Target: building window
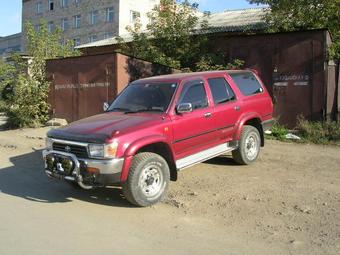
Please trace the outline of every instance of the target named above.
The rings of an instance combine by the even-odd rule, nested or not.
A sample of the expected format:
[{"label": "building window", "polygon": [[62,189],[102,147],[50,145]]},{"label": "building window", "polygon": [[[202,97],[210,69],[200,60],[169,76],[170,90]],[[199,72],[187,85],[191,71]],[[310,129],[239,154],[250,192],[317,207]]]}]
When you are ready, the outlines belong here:
[{"label": "building window", "polygon": [[112,32],[106,32],[104,35],[104,39],[113,38],[114,37],[114,33]]},{"label": "building window", "polygon": [[80,45],[81,43],[81,39],[80,38],[77,38],[73,39],[73,40],[75,48],[76,47]]},{"label": "building window", "polygon": [[97,41],[98,39],[97,35],[93,35],[89,37],[89,42],[91,43]]},{"label": "building window", "polygon": [[48,3],[49,7],[49,11],[53,11],[54,9],[54,0],[49,0]]},{"label": "building window", "polygon": [[81,24],[81,15],[78,15],[74,16],[74,28],[80,28]]},{"label": "building window", "polygon": [[54,32],[55,28],[54,23],[55,22],[52,21],[48,22],[48,32],[50,33]]},{"label": "building window", "polygon": [[112,7],[110,7],[106,9],[106,22],[113,22],[114,20],[114,8]]},{"label": "building window", "polygon": [[41,14],[43,11],[43,6],[42,2],[38,2],[36,5],[36,12],[37,14]]},{"label": "building window", "polygon": [[130,13],[130,21],[131,23],[135,23],[136,22],[139,17],[140,19],[141,14],[140,16],[140,12],[134,11],[131,10]]},{"label": "building window", "polygon": [[61,0],[61,7],[64,7],[62,8],[67,7],[69,6],[69,0]]},{"label": "building window", "polygon": [[36,24],[34,27],[36,32],[40,32],[41,28],[41,24]]},{"label": "building window", "polygon": [[62,29],[63,31],[67,31],[69,28],[69,23],[67,18],[63,18],[62,21]]},{"label": "building window", "polygon": [[99,19],[99,13],[97,9],[96,11],[92,11],[91,14],[91,25],[94,25],[98,23]]}]

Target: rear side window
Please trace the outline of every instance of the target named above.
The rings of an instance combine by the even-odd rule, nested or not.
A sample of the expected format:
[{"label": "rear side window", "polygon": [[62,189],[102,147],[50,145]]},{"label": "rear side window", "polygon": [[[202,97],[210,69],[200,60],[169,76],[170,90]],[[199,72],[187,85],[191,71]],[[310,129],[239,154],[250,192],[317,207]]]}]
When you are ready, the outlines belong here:
[{"label": "rear side window", "polygon": [[263,91],[263,89],[261,85],[253,73],[249,72],[245,72],[247,73],[233,73],[229,75],[233,78],[233,79],[238,87],[245,96],[256,95],[254,94],[262,93]]},{"label": "rear side window", "polygon": [[223,78],[222,77],[220,78],[216,78],[208,79],[209,86],[212,93],[215,104],[220,104],[235,100],[236,99],[235,95],[227,81]]},{"label": "rear side window", "polygon": [[182,93],[182,96],[180,100],[180,103],[191,103],[194,110],[207,107],[208,105],[207,95],[203,83],[199,81],[195,82],[189,82],[191,83],[185,85],[184,93]]}]

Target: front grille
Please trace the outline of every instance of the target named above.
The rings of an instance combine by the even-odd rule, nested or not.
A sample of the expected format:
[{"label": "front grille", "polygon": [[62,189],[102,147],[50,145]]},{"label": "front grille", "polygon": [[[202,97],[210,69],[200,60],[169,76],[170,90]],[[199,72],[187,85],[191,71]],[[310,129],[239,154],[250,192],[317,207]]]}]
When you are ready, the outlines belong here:
[{"label": "front grille", "polygon": [[88,158],[87,148],[84,146],[68,144],[58,143],[53,143],[53,150],[58,151],[60,151],[73,154],[77,156],[79,158]]}]

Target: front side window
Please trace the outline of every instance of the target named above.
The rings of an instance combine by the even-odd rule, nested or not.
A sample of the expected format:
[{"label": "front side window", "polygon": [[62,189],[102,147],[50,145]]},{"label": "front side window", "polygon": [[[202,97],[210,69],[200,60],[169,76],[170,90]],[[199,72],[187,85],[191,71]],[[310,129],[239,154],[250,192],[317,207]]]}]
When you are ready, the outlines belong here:
[{"label": "front side window", "polygon": [[208,79],[209,86],[213,96],[214,102],[216,105],[224,103],[235,100],[236,99],[235,95],[227,81],[223,78],[222,77],[220,78],[214,78]]},{"label": "front side window", "polygon": [[243,95],[248,96],[258,94],[263,92],[263,89],[260,83],[252,72],[245,72],[243,73],[231,73],[230,75],[238,87],[241,91]]},{"label": "front side window", "polygon": [[108,111],[113,111],[124,112],[128,113],[139,112],[166,112],[170,104],[177,87],[177,83],[157,83],[153,84],[145,83],[136,83],[128,86],[117,99],[113,102]]},{"label": "front side window", "polygon": [[204,87],[204,83],[201,81],[197,81],[193,82],[190,82],[184,86],[184,89],[181,96],[180,100],[180,104],[186,103],[190,103],[192,106],[193,110],[204,108],[208,107],[208,101],[206,92]]}]

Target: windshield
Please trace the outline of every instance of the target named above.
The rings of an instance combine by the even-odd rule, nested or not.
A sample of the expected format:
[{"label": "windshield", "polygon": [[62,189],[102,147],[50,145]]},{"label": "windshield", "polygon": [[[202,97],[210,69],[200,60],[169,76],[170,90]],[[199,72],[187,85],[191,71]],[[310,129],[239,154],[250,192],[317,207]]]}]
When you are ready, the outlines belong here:
[{"label": "windshield", "polygon": [[177,87],[177,83],[159,83],[155,84],[143,83],[139,83],[137,84],[133,84],[128,86],[122,93],[111,105],[107,111],[118,111],[128,113],[148,111],[153,112],[166,112],[172,99]]}]

